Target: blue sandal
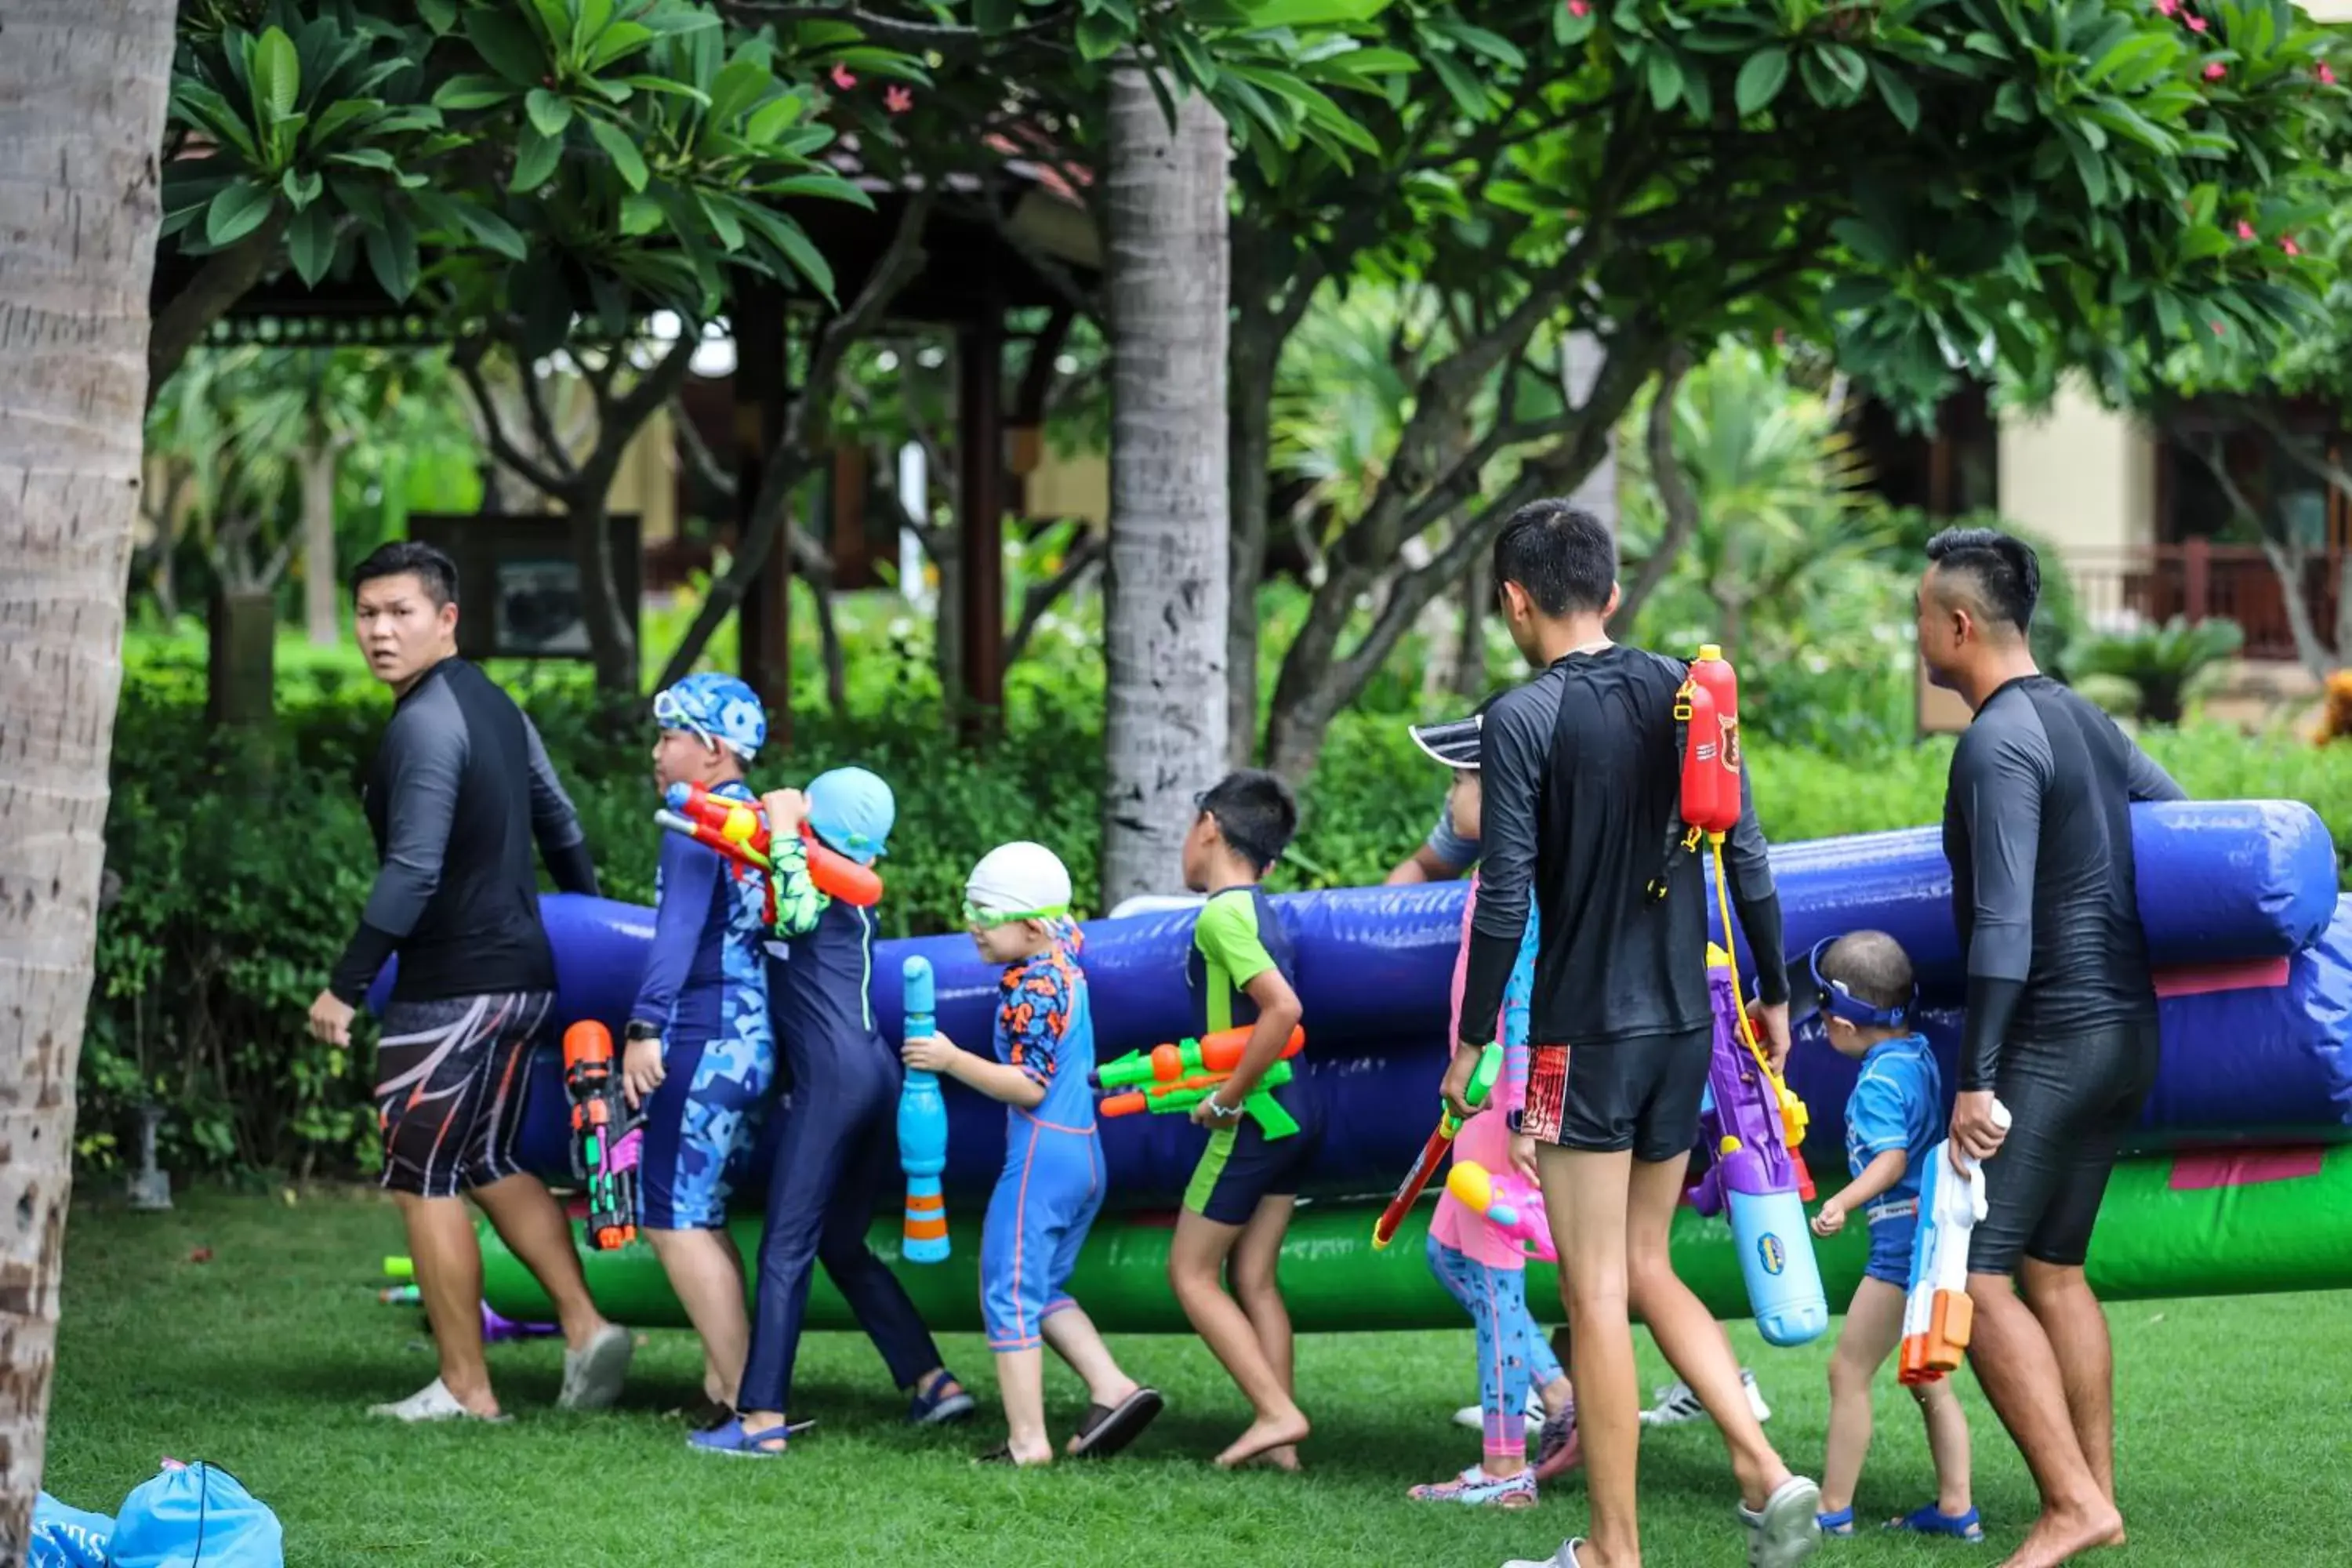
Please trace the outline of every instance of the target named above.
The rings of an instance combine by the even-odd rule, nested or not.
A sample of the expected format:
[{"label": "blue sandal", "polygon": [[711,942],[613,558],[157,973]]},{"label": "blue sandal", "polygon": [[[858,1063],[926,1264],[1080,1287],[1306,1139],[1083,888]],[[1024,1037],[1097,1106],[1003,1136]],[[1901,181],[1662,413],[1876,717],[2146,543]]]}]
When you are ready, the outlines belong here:
[{"label": "blue sandal", "polygon": [[1817,1524],[1825,1536],[1852,1537],[1854,1532],[1853,1509],[1850,1506],[1842,1510],[1817,1513]]},{"label": "blue sandal", "polygon": [[1985,1538],[1978,1510],[1972,1506],[1964,1515],[1952,1516],[1943,1513],[1936,1503],[1932,1502],[1902,1518],[1887,1521],[1885,1529],[1950,1537],[1973,1542],[1981,1542]]},{"label": "blue sandal", "polygon": [[688,1435],[688,1446],[700,1451],[730,1457],[759,1458],[782,1458],[788,1449],[788,1426],[771,1427],[757,1434],[747,1433],[739,1415],[719,1426]]}]

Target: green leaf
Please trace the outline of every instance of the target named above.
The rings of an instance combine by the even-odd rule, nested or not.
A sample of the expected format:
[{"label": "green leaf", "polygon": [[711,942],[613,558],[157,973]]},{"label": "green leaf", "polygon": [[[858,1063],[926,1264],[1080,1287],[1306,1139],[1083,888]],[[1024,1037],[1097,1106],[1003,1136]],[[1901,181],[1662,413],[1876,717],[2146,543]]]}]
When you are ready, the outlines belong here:
[{"label": "green leaf", "polygon": [[1433,18],[1432,26],[1473,52],[1515,70],[1525,70],[1528,62],[1524,53],[1509,41],[1491,31],[1449,16]]},{"label": "green leaf", "polygon": [[806,279],[829,303],[836,302],[835,279],[830,267],[797,224],[786,217],[752,205],[744,214]]},{"label": "green leaf", "polygon": [[337,226],[331,211],[323,204],[313,204],[299,214],[289,225],[286,237],[289,258],[306,286],[314,286],[329,272],[337,248]]},{"label": "green leaf", "polygon": [[798,93],[784,93],[761,105],[745,120],[740,132],[741,138],[756,149],[767,149],[787,129],[797,122],[805,107]]},{"label": "green leaf", "polygon": [[1741,67],[1735,84],[1735,105],[1742,119],[1767,108],[1781,89],[1790,72],[1787,48],[1776,45],[1757,51]]},{"label": "green leaf", "polygon": [[1426,62],[1464,114],[1475,121],[1484,121],[1492,116],[1493,110],[1487,90],[1455,57],[1447,52],[1433,51],[1426,57]]},{"label": "green leaf", "polygon": [[544,136],[551,138],[560,137],[573,118],[573,108],[569,100],[545,89],[533,87],[526,95],[526,109],[530,124]]},{"label": "green leaf", "polygon": [[380,147],[363,146],[331,154],[327,162],[346,166],[369,168],[393,174],[400,174],[400,165],[388,152]]},{"label": "green leaf", "polygon": [[446,36],[457,25],[457,7],[455,0],[415,0],[419,15],[436,37]]},{"label": "green leaf", "polygon": [[550,74],[550,64],[543,46],[528,23],[509,11],[478,7],[467,10],[463,21],[464,32],[484,61],[507,80],[520,86],[537,86]]},{"label": "green leaf", "polygon": [[1878,227],[1855,217],[1843,217],[1832,224],[1830,232],[1835,239],[1860,258],[1872,265],[1891,269],[1902,267],[1906,260],[1893,239]]},{"label": "green leaf", "polygon": [[364,245],[372,271],[391,300],[404,302],[415,290],[419,272],[415,237],[412,226],[395,213],[386,215],[394,220],[382,228],[372,228],[366,233]]},{"label": "green leaf", "polygon": [[205,216],[205,237],[207,243],[217,247],[233,244],[261,226],[276,203],[276,191],[247,179],[239,179],[222,189],[210,204]]},{"label": "green leaf", "polygon": [[721,68],[710,85],[707,115],[711,123],[722,126],[731,125],[737,117],[761,99],[774,79],[768,66],[740,55]]},{"label": "green leaf", "polygon": [[2136,31],[2129,33],[2086,65],[2079,79],[2085,86],[2098,85],[2126,65],[2153,52],[2177,50],[2178,45],[2167,32]]},{"label": "green leaf", "polygon": [[1916,132],[1920,119],[1920,107],[1916,91],[1896,69],[1878,62],[1873,62],[1871,72],[1887,109],[1906,132]]},{"label": "green leaf", "polygon": [[709,100],[707,94],[690,84],[672,79],[643,74],[633,74],[618,79],[617,85],[658,95],[683,97],[707,107]]},{"label": "green leaf", "polygon": [[2200,224],[2184,231],[2177,254],[2183,262],[2193,262],[2230,253],[2237,245],[2220,227],[2208,224]]},{"label": "green leaf", "polygon": [[781,198],[802,196],[844,201],[869,211],[876,210],[872,197],[859,186],[829,171],[789,176],[761,186],[763,194]]},{"label": "green leaf", "polygon": [[1646,51],[1644,62],[1646,78],[1654,108],[1662,111],[1671,108],[1683,95],[1683,72],[1672,51],[1665,47],[1653,43]]},{"label": "green leaf", "polygon": [[1080,17],[1076,31],[1077,41],[1081,58],[1090,63],[1108,58],[1127,45],[1131,35],[1129,28],[1106,13],[1093,12]]},{"label": "green leaf", "polygon": [[742,223],[730,207],[734,199],[722,194],[697,193],[697,205],[723,247],[730,253],[741,249],[745,237]]},{"label": "green leaf", "polygon": [[541,134],[534,127],[527,125],[522,128],[518,142],[515,167],[508,187],[520,195],[537,190],[552,177],[560,161],[562,142]]},{"label": "green leaf", "polygon": [[1254,30],[1284,27],[1312,29],[1369,20],[1384,9],[1388,0],[1244,0],[1248,17],[1246,26]]},{"label": "green leaf", "polygon": [[266,29],[253,45],[250,68],[257,121],[264,126],[291,114],[298,99],[300,81],[299,65],[294,44],[285,32],[274,26]]},{"label": "green leaf", "polygon": [[1990,118],[1997,121],[2005,120],[2020,124],[2032,123],[2032,114],[2028,100],[2028,89],[2022,81],[2012,79],[2004,82],[1997,92]]},{"label": "green leaf", "polygon": [[453,76],[436,90],[432,100],[435,107],[454,111],[488,108],[505,103],[514,96],[516,89],[500,79],[478,73]]},{"label": "green leaf", "polygon": [[654,30],[636,22],[625,20],[614,23],[598,40],[589,58],[588,64],[591,70],[599,70],[642,48],[658,36]]},{"label": "green leaf", "polygon": [[529,248],[521,234],[500,215],[470,203],[452,200],[451,205],[461,225],[488,248],[518,261],[526,258]]},{"label": "green leaf", "polygon": [[1821,48],[1820,52],[1825,65],[1850,94],[1858,95],[1868,80],[1868,67],[1863,57],[1850,47],[1841,44],[1831,44]]},{"label": "green leaf", "polygon": [[323,191],[323,177],[317,172],[288,169],[280,180],[280,187],[294,210],[299,213],[308,208]]},{"label": "green leaf", "polygon": [[642,155],[628,133],[620,127],[600,118],[590,116],[586,121],[593,138],[606,153],[630,191],[644,191],[648,180],[648,171]]},{"label": "green leaf", "polygon": [[975,0],[973,10],[974,26],[984,36],[993,36],[1010,31],[1016,23],[1018,7],[1014,0]]},{"label": "green leaf", "polygon": [[1178,27],[1172,35],[1175,49],[1187,79],[1202,92],[1212,91],[1218,80],[1218,69],[1206,46],[1189,28]]}]

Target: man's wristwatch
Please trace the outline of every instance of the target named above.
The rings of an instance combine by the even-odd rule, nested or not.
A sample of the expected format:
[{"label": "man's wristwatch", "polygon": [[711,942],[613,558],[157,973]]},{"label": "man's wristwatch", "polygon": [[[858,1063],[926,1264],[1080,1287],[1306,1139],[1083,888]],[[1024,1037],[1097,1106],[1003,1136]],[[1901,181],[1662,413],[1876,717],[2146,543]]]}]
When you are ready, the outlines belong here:
[{"label": "man's wristwatch", "polygon": [[634,1043],[643,1040],[658,1040],[661,1037],[661,1031],[656,1026],[638,1020],[631,1020],[625,1028],[625,1043]]}]

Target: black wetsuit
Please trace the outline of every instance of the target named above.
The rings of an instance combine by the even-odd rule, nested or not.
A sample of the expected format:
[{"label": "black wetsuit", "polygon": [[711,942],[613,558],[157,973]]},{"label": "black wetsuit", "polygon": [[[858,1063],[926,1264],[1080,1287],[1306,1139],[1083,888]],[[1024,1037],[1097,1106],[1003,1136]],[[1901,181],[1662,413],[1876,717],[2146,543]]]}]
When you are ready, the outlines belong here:
[{"label": "black wetsuit", "polygon": [[509,696],[472,664],[452,657],[428,669],[396,703],[364,786],[364,805],[383,864],[357,929],[331,973],[329,990],[355,1007],[395,951],[400,965],[383,1016],[376,1094],[384,1144],[383,1186],[427,1196],[446,1196],[516,1173],[513,1141],[520,1118],[523,1057],[548,1016],[555,985],[554,959],[540,918],[533,839],[561,889],[593,894],[597,880],[579,822],[532,726]]},{"label": "black wetsuit", "polygon": [[1958,1089],[1964,1092],[1991,1089],[2013,1120],[2000,1152],[1985,1163],[1989,1214],[1973,1229],[1971,1271],[2010,1274],[2021,1254],[2060,1266],[2082,1264],[2121,1135],[2136,1121],[2153,1082],[2158,1058],[2157,1001],[2137,897],[2130,802],[2184,798],[2182,790],[2095,706],[2047,676],[2007,681],[1984,701],[1952,757],[1943,834],[1954,883],[1954,910],[1969,977]]},{"label": "black wetsuit", "polygon": [[[1706,952],[1714,892],[1705,850],[1675,857],[1663,900],[1648,893],[1680,811],[1680,767],[1672,706],[1688,666],[1644,650],[1613,645],[1568,655],[1486,709],[1482,737],[1482,870],[1460,1014],[1466,1040],[1489,1038],[1533,898],[1541,913],[1528,1033],[1533,1054],[1521,1131],[1578,1150],[1630,1150],[1654,1163],[1685,1155],[1695,1144],[1713,1030]],[[1743,773],[1741,818],[1724,847],[1732,900],[1753,951],[1759,995],[1774,1004],[1787,1000],[1780,903]]]}]

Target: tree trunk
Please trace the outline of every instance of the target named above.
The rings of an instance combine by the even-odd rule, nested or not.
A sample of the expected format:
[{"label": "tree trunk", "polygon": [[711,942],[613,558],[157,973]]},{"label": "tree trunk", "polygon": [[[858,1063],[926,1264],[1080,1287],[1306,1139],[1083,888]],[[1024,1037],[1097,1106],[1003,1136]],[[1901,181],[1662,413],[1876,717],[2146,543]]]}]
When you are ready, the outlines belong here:
[{"label": "tree trunk", "polygon": [[1228,426],[1231,547],[1226,647],[1229,760],[1235,767],[1248,764],[1255,755],[1257,740],[1259,653],[1258,589],[1263,578],[1269,523],[1272,397],[1281,347],[1265,299],[1269,280],[1264,276],[1265,244],[1244,226],[1234,233],[1231,283],[1235,319],[1229,357]]},{"label": "tree trunk", "polygon": [[305,615],[309,641],[315,647],[334,647],[341,636],[337,574],[334,506],[338,448],[332,439],[322,435],[305,447],[299,458],[301,479]]},{"label": "tree trunk", "polygon": [[44,1460],[63,1234],[69,1195],[76,1073],[91,982],[112,731],[120,686],[125,584],[138,509],[147,388],[148,300],[160,215],[158,169],[176,14],[171,0],[128,0],[101,7],[79,0],[15,0],[0,47],[0,1210],[10,1221],[0,1232],[0,1562],[21,1562]]},{"label": "tree trunk", "polygon": [[631,623],[620,597],[611,544],[606,487],[583,485],[567,504],[573,556],[580,574],[582,615],[589,636],[592,662],[599,691],[615,696],[635,696],[640,685],[639,659]]},{"label": "tree trunk", "polygon": [[1459,631],[1450,687],[1455,696],[1474,700],[1484,697],[1487,688],[1485,621],[1488,605],[1494,595],[1490,553],[1482,552],[1473,559],[1463,578]]},{"label": "tree trunk", "polygon": [[1106,613],[1107,699],[1103,907],[1175,885],[1193,794],[1215,782],[1228,756],[1227,643],[1231,535],[1227,419],[1228,275],[1225,127],[1211,104],[1189,91],[1180,101],[1172,132],[1143,71],[1129,65],[1112,75],[1106,205],[1113,353],[1111,497]]},{"label": "tree trunk", "polygon": [[[1560,342],[1559,356],[1562,390],[1571,406],[1581,406],[1589,400],[1596,379],[1606,362],[1606,350],[1594,334],[1584,331],[1565,334]],[[1612,427],[1601,458],[1569,497],[1570,503],[1590,512],[1606,526],[1612,539],[1619,537],[1620,517],[1617,467]]]}]

